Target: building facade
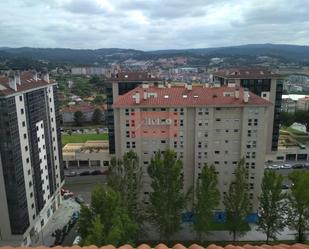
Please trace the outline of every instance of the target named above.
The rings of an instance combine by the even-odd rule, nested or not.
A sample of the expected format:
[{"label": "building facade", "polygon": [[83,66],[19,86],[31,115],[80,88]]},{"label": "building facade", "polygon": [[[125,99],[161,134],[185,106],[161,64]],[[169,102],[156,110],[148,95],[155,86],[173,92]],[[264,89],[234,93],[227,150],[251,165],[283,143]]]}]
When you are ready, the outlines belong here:
[{"label": "building facade", "polygon": [[108,169],[109,163],[111,159],[111,155],[109,153],[108,145],[108,141],[88,141],[84,143],[70,143],[66,144],[63,148],[63,155],[64,167],[72,169],[82,167],[89,167],[93,168],[95,167],[102,168],[104,171]]},{"label": "building facade", "polygon": [[57,97],[57,84],[49,81],[48,73],[40,75],[36,73],[26,72],[20,74],[16,72],[6,76],[0,76],[0,192],[0,243],[29,245],[34,244],[39,240],[39,233],[44,226],[59,206],[61,201],[60,190],[64,182],[62,163],[61,143]]},{"label": "building facade", "polygon": [[309,98],[307,95],[306,97],[298,99],[297,104],[297,109],[300,110],[309,111]]},{"label": "building facade", "polygon": [[282,100],[281,111],[284,112],[291,113],[295,113],[296,109],[296,101],[292,100],[294,99],[288,98],[283,98]]},{"label": "building facade", "polygon": [[[221,197],[225,195],[233,178],[234,171],[241,158],[245,158],[247,168],[249,172],[248,178],[250,195],[250,206],[255,213],[258,207],[257,198],[260,192],[260,186],[264,169],[264,164],[266,149],[266,130],[268,125],[267,114],[268,110],[271,106],[270,102],[262,98],[240,88],[224,86],[220,87],[211,87],[186,85],[182,86],[155,86],[143,85],[117,98],[113,106],[115,115],[116,157],[120,157],[125,153],[132,149],[138,154],[143,171],[143,203],[148,204],[148,196],[151,191],[150,182],[147,172],[147,168],[154,153],[171,149],[176,151],[177,155],[183,162],[183,169],[184,189],[186,190],[195,185],[205,164],[214,164],[217,170]],[[224,210],[222,200],[217,212],[221,215]]]},{"label": "building facade", "polygon": [[118,96],[126,93],[138,86],[144,84],[155,84],[162,81],[159,79],[154,77],[150,74],[146,72],[121,72],[114,74],[112,74],[110,78],[104,82],[104,86],[106,95],[107,110],[106,119],[106,123],[108,127],[109,133],[109,150],[111,154],[115,154],[115,132],[114,115],[112,106],[114,101]]},{"label": "building facade", "polygon": [[273,104],[269,109],[268,117],[269,123],[269,127],[267,132],[268,136],[267,148],[267,152],[270,153],[273,151],[277,151],[278,147],[279,132],[282,95],[284,78],[281,75],[275,74],[270,71],[263,69],[228,69],[224,70],[218,71],[213,74],[213,79],[214,83],[218,83],[221,85],[235,84],[242,87],[246,88],[250,91],[259,96],[272,102]]}]

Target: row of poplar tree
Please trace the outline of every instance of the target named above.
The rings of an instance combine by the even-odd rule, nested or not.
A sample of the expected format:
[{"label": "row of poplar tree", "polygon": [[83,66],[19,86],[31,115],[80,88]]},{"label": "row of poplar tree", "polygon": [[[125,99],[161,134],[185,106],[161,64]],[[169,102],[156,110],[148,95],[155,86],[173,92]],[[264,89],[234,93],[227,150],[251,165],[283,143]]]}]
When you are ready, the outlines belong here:
[{"label": "row of poplar tree", "polygon": [[[79,232],[82,238],[82,245],[95,245],[99,246],[109,244],[117,246],[129,243],[133,245],[139,240],[143,238],[146,223],[152,223],[157,229],[161,239],[167,240],[181,229],[181,215],[188,208],[187,204],[193,208],[194,217],[192,226],[200,242],[214,229],[215,220],[213,211],[220,203],[221,197],[218,188],[218,179],[214,165],[206,165],[202,170],[199,181],[185,194],[183,186],[183,164],[174,151],[168,150],[163,153],[159,151],[152,158],[147,170],[151,183],[152,190],[149,194],[149,204],[145,205],[141,196],[143,172],[136,153],[132,151],[125,154],[121,160],[112,159],[109,169],[106,185],[98,185],[92,193],[90,206],[81,206],[81,213],[79,221]],[[292,183],[291,193],[287,194],[282,192],[283,176],[271,171],[265,171],[262,183],[262,191],[259,199],[260,203],[258,224],[258,229],[265,233],[267,244],[270,239],[275,240],[277,235],[287,226],[296,231],[297,240],[301,242],[305,240],[305,233],[309,226],[309,172],[303,171],[296,171],[287,176]],[[248,186],[248,171],[245,166],[245,161],[241,160],[235,170],[235,176],[229,187],[229,191],[222,197],[226,212],[226,228],[233,236],[234,241],[250,229],[246,222],[246,217],[250,212]]]}]

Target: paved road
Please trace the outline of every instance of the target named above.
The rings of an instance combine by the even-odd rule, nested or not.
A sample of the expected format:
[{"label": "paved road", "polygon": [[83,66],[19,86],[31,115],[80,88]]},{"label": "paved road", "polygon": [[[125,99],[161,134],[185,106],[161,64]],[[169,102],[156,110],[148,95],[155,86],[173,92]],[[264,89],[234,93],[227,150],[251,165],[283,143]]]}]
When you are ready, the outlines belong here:
[{"label": "paved road", "polygon": [[89,176],[84,176],[66,177],[65,179],[65,183],[64,188],[68,189],[73,192],[75,196],[80,195],[82,196],[86,203],[90,203],[91,199],[91,193],[94,188],[97,184],[105,184],[106,182],[106,176],[102,175],[91,175]]}]

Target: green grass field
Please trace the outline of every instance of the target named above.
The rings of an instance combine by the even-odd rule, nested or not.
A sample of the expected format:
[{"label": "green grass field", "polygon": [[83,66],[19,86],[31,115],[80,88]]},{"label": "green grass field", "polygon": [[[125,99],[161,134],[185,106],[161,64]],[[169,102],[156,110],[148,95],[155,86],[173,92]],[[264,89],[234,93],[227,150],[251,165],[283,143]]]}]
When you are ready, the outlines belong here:
[{"label": "green grass field", "polygon": [[108,140],[108,135],[107,133],[104,133],[100,134],[78,134],[66,135],[62,135],[62,144],[63,146],[67,144],[68,143],[82,143],[87,141],[88,140]]}]

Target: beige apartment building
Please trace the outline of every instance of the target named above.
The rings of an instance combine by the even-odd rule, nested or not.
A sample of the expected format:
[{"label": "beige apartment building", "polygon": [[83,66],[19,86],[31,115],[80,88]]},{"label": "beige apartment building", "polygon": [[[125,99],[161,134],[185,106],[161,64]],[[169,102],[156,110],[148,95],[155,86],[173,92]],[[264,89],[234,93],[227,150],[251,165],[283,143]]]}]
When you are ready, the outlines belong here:
[{"label": "beige apartment building", "polygon": [[[266,149],[268,121],[267,117],[268,109],[273,105],[268,101],[240,87],[231,84],[220,87],[210,87],[206,85],[189,85],[177,86],[165,85],[152,86],[144,84],[117,98],[114,104],[116,157],[119,157],[131,149],[137,152],[144,172],[143,185],[143,200],[147,205],[150,189],[150,180],[147,174],[147,168],[154,153],[171,149],[177,152],[178,156],[183,162],[184,189],[188,189],[195,184],[205,163],[214,164],[217,170],[219,179],[219,187],[222,198],[228,190],[229,185],[234,176],[234,171],[240,159],[244,156],[249,173],[248,177],[250,196],[250,204],[253,212],[257,212],[257,198],[260,192],[260,186],[264,169],[264,164]],[[224,208],[222,202],[217,212],[223,212]]]}]

